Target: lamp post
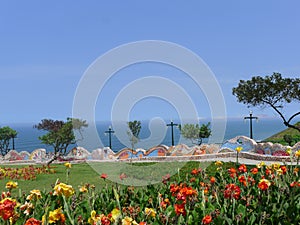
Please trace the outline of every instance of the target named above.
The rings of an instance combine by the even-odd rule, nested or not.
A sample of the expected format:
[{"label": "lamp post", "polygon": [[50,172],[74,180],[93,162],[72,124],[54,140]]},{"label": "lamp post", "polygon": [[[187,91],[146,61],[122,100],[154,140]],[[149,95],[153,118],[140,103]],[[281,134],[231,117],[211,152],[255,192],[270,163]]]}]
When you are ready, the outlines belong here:
[{"label": "lamp post", "polygon": [[106,132],[105,130],[105,134],[108,134],[109,136],[109,148],[112,149],[111,136],[114,132],[111,127],[110,125],[109,128]]},{"label": "lamp post", "polygon": [[257,121],[258,117],[254,117],[252,113],[252,112],[251,110],[249,114],[251,114],[247,117],[244,117],[245,120],[248,119],[250,120],[250,139],[253,139],[253,131],[252,126],[253,128],[252,124],[252,120],[255,119],[256,119]]},{"label": "lamp post", "polygon": [[167,126],[171,126],[171,134],[172,142],[172,146],[174,146],[174,132],[173,128],[174,126],[178,126],[178,124],[176,124],[171,120],[170,124],[167,124]]}]

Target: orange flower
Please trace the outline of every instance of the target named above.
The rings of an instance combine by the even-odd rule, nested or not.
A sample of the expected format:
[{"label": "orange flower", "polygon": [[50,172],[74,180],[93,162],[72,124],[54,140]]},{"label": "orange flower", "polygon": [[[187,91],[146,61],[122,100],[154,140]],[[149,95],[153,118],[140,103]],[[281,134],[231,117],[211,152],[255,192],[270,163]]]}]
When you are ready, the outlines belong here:
[{"label": "orange flower", "polygon": [[243,173],[247,172],[247,168],[245,164],[241,164],[243,165],[240,165],[238,169],[240,173],[241,172],[242,173],[243,171]]},{"label": "orange flower", "polygon": [[282,170],[282,174],[286,174],[287,171],[287,167],[282,165],[280,168]]},{"label": "orange flower", "polygon": [[210,224],[212,221],[212,217],[209,215],[205,215],[207,216],[203,217],[202,222],[204,224]]},{"label": "orange flower", "polygon": [[172,197],[173,196],[177,195],[174,193],[178,192],[179,188],[179,186],[175,184],[171,184],[170,187],[170,192],[172,193]]},{"label": "orange flower", "polygon": [[169,199],[167,199],[169,198],[165,199],[160,203],[162,204],[160,204],[163,209],[166,209],[167,206],[170,205]]},{"label": "orange flower", "polygon": [[237,172],[235,168],[232,168],[228,169],[228,171],[231,177],[234,178],[235,177]]},{"label": "orange flower", "polygon": [[265,173],[267,176],[272,174],[272,171],[270,169],[266,169]]},{"label": "orange flower", "polygon": [[271,184],[271,182],[269,180],[265,179],[261,179],[258,185],[258,187],[262,190],[267,190]]},{"label": "orange flower", "polygon": [[27,220],[24,225],[41,225],[42,222],[38,220],[35,219],[35,218],[31,218]]},{"label": "orange flower", "polygon": [[183,203],[181,204],[175,204],[174,206],[176,215],[177,214],[178,215],[182,214],[184,217],[186,215],[185,204]]},{"label": "orange flower", "polygon": [[238,186],[234,184],[229,184],[227,185],[226,186],[224,192],[224,197],[227,198],[233,198],[238,199],[240,197],[241,191],[239,187],[240,186]]},{"label": "orange flower", "polygon": [[254,167],[256,168],[253,168],[249,171],[254,175],[258,173],[258,168]]},{"label": "orange flower", "polygon": [[247,182],[245,176],[242,175],[238,177],[239,182],[240,182],[245,186],[247,186]]},{"label": "orange flower", "polygon": [[212,176],[210,179],[210,181],[213,185],[216,181],[216,178]]}]

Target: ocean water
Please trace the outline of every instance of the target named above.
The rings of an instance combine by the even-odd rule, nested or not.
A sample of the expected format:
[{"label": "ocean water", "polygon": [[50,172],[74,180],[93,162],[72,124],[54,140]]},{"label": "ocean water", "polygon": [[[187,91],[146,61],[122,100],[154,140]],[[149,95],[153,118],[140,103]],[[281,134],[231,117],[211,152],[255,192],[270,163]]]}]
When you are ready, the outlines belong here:
[{"label": "ocean water", "polygon": [[[27,123],[25,124],[7,124],[18,132],[18,136],[15,140],[15,149],[18,151],[26,151],[31,152],[36,149],[40,148],[44,148],[48,151],[53,151],[52,147],[42,144],[38,137],[42,135],[46,132],[35,129],[31,123]],[[253,121],[253,135],[255,140],[259,141],[263,140],[276,133],[285,129],[286,129],[281,120],[277,119],[261,119],[257,122]],[[135,146],[135,148],[142,147],[146,149],[157,145],[162,144],[169,146],[171,145],[171,128],[166,126],[165,136],[156,137],[154,134],[150,140],[144,140],[152,134],[148,126],[148,121],[143,121],[140,137],[142,141]],[[78,145],[86,148],[91,151],[97,148],[100,148],[109,145],[109,136],[104,133],[109,127],[111,122],[97,122],[97,126],[98,136],[101,143],[98,141],[89,140],[90,135],[89,135],[88,131],[83,131],[84,140],[85,139],[89,141],[78,142],[74,145],[70,145],[70,149]],[[225,135],[222,142],[240,135],[249,136],[249,121],[236,120],[227,120]],[[111,135],[112,149],[116,152],[127,146],[131,146],[127,143],[122,142],[117,135]],[[174,143],[179,145],[180,133],[177,127],[174,127]],[[189,145],[193,145],[189,140],[181,139],[180,142]],[[204,139],[204,143],[208,141]]]}]

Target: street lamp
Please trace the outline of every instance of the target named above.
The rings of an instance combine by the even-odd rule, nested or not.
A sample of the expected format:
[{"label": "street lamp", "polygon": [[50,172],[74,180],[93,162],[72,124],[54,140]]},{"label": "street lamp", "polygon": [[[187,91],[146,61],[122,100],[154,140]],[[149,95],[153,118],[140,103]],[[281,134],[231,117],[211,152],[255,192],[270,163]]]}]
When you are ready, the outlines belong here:
[{"label": "street lamp", "polygon": [[109,148],[112,149],[111,136],[114,132],[111,127],[110,125],[109,128],[106,132],[105,130],[105,134],[108,134],[109,136]]},{"label": "street lamp", "polygon": [[257,121],[258,117],[254,117],[252,113],[254,112],[250,111],[249,114],[251,114],[247,117],[244,117],[245,120],[248,119],[250,120],[250,139],[253,139],[253,133],[252,124],[252,120],[255,119],[256,119]]},{"label": "street lamp", "polygon": [[171,126],[171,134],[172,142],[172,146],[174,146],[174,132],[173,128],[174,126],[178,126],[178,124],[176,124],[171,120],[170,124],[167,124],[167,126]]}]

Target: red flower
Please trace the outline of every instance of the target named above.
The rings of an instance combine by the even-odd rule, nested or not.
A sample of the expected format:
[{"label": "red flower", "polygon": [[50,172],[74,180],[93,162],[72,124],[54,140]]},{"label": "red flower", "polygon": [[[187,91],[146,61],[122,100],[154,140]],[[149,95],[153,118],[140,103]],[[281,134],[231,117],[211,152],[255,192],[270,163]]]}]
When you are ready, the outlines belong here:
[{"label": "red flower", "polygon": [[170,174],[166,174],[166,175],[162,177],[162,183],[164,184],[168,183],[166,182],[169,181],[171,176]]},{"label": "red flower", "polygon": [[24,225],[41,225],[41,221],[35,219],[35,218],[31,218],[27,220]]},{"label": "red flower", "polygon": [[212,217],[209,215],[205,215],[207,216],[203,217],[202,222],[204,224],[210,224],[212,221]]},{"label": "red flower", "polygon": [[121,173],[123,174],[120,174],[120,179],[122,180],[128,177],[127,176],[125,173]]},{"label": "red flower", "polygon": [[248,175],[248,180],[247,178],[248,184],[250,184],[254,185],[255,183],[255,179],[253,177],[249,176]]},{"label": "red flower", "polygon": [[178,215],[182,214],[181,215],[185,216],[186,215],[185,204],[183,203],[181,204],[176,204],[174,205],[175,211],[176,214]]},{"label": "red flower", "polygon": [[254,175],[258,173],[258,168],[254,167],[256,168],[253,168],[249,171]]},{"label": "red flower", "polygon": [[240,182],[245,186],[247,186],[247,182],[245,176],[242,175],[238,177],[239,182]]},{"label": "red flower", "polygon": [[272,174],[272,171],[270,169],[266,169],[265,173],[267,176]]},{"label": "red flower", "polygon": [[193,169],[191,172],[192,175],[197,175],[198,174],[198,170],[197,169]]},{"label": "red flower", "polygon": [[287,167],[283,165],[280,167],[282,171],[282,174],[286,174],[287,171]]},{"label": "red flower", "polygon": [[227,185],[226,186],[224,192],[224,197],[227,198],[233,198],[238,199],[240,197],[241,191],[239,187],[240,186],[238,186],[234,184],[229,184]]},{"label": "red flower", "polygon": [[101,219],[101,224],[104,225],[110,225],[110,221],[111,222],[109,218],[103,215],[103,217]]},{"label": "red flower", "polygon": [[105,179],[107,179],[108,175],[104,173],[102,173],[100,177],[100,178]]},{"label": "red flower", "polygon": [[290,186],[291,187],[296,187],[296,186],[300,187],[300,183],[296,181],[295,181],[291,183]]},{"label": "red flower", "polygon": [[172,196],[175,196],[176,194],[177,191],[178,193],[179,187],[179,186],[175,184],[171,184],[170,187],[170,191],[172,194]]},{"label": "red flower", "polygon": [[7,220],[12,217],[14,216],[14,209],[17,203],[16,202],[16,201],[10,198],[6,198],[2,200],[1,199],[0,206],[0,217],[1,217],[5,220]]},{"label": "red flower", "polygon": [[238,169],[240,173],[241,172],[242,173],[243,171],[243,173],[247,172],[247,168],[245,164],[241,164],[243,165],[240,165]]}]

